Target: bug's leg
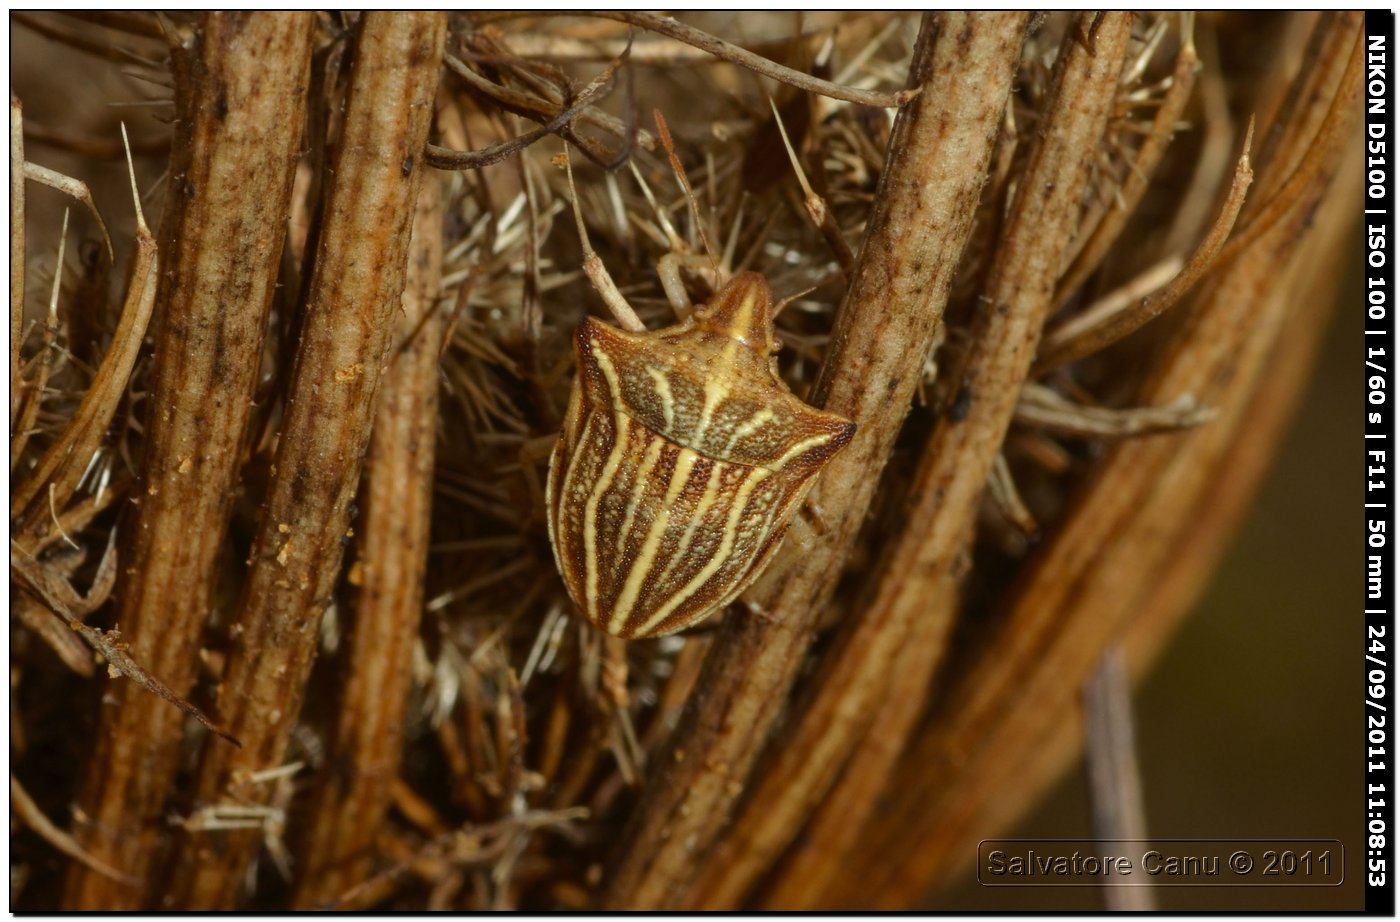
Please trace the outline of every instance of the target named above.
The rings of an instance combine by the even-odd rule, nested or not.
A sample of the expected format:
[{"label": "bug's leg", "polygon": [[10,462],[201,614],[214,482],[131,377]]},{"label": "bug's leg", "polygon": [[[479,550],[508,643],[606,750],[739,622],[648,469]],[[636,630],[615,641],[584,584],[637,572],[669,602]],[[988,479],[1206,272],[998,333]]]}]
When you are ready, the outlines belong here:
[{"label": "bug's leg", "polygon": [[677,632],[673,636],[684,638],[695,638],[704,637],[714,634],[724,625],[727,615],[727,605],[725,610],[721,610],[704,620],[691,625]]},{"label": "bug's leg", "polygon": [[577,191],[574,183],[570,158],[566,146],[564,158],[572,206],[584,254],[583,267],[591,283],[621,327],[632,332],[645,332],[646,328],[618,288],[600,258],[591,246],[582,216]]},{"label": "bug's leg", "polygon": [[548,459],[558,438],[555,434],[524,439],[521,444],[518,455],[521,471],[531,503],[530,508],[534,510],[543,510],[547,503],[544,484],[540,474],[541,462]]},{"label": "bug's leg", "polygon": [[713,293],[719,286],[720,279],[713,261],[705,255],[692,253],[678,252],[673,250],[659,258],[657,264],[657,273],[668,301],[679,319],[687,319],[696,309],[689,296],[682,274],[683,270],[689,270],[704,278]]},{"label": "bug's leg", "polygon": [[673,251],[664,255],[658,260],[656,268],[663,289],[670,304],[678,319],[685,320],[693,313],[694,308],[687,293],[681,274],[681,255]]},{"label": "bug's leg", "polygon": [[645,755],[637,738],[630,714],[630,695],[628,689],[627,641],[590,629],[581,639],[580,661],[581,665],[580,682],[598,715],[608,722],[608,746],[613,752],[624,780],[629,786],[638,782],[645,764]]},{"label": "bug's leg", "polygon": [[657,271],[664,293],[676,316],[681,320],[688,319],[695,307],[688,294],[681,273],[683,268],[699,265],[708,267],[708,261],[689,252],[686,243],[680,238],[665,211],[657,202],[649,185],[633,162],[631,166],[635,180],[652,209],[656,221],[669,243],[670,250],[657,261]]},{"label": "bug's leg", "polygon": [[819,504],[809,496],[805,498],[799,511],[800,521],[811,529],[812,533],[817,536],[825,535],[827,531],[827,524]]},{"label": "bug's leg", "polygon": [[755,618],[767,625],[775,625],[781,621],[776,615],[754,602],[743,598],[742,603],[750,616]]}]

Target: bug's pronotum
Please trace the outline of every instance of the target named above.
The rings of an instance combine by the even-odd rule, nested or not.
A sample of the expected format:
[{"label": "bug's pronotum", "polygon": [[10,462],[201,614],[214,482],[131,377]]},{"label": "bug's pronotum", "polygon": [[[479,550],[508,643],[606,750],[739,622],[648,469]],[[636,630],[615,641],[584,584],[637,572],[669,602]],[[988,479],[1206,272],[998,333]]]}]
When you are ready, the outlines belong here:
[{"label": "bug's pronotum", "polygon": [[[589,277],[629,332],[590,317],[579,325],[573,339],[577,374],[561,432],[550,457],[547,520],[556,562],[570,597],[582,615],[601,630],[623,638],[657,636],[685,629],[730,603],[763,571],[821,469],[854,435],[855,423],[805,405],[776,375],[773,295],[764,277],[752,272],[739,272],[683,322],[651,333],[642,328],[593,253],[577,213]],[[677,283],[665,285],[668,291],[684,291]]]}]

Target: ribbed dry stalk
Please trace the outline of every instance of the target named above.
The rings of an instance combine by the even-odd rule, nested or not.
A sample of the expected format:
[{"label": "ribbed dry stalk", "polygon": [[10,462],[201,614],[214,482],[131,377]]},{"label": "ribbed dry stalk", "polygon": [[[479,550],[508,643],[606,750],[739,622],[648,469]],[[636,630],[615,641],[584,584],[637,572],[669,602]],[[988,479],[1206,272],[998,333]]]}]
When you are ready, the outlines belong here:
[{"label": "ribbed dry stalk", "polygon": [[1077,234],[1073,245],[1074,259],[1057,280],[1056,307],[1062,306],[1067,298],[1079,290],[1087,278],[1101,265],[1149,188],[1153,175],[1168,150],[1196,84],[1196,75],[1200,64],[1193,37],[1188,33],[1178,52],[1169,85],[1150,126],[1150,132],[1136,152],[1125,179],[1113,196],[1100,196],[1100,202],[1107,210],[1095,221],[1085,221],[1092,232]]},{"label": "ribbed dry stalk", "polygon": [[[1351,138],[1360,109],[1360,23],[1356,18],[1334,17],[1320,27],[1349,35],[1346,78],[1312,86],[1320,72],[1307,68],[1293,84],[1297,97],[1329,99],[1321,127],[1303,106],[1288,114],[1314,128],[1310,137],[1292,123],[1275,135],[1294,139],[1296,156],[1284,149],[1260,186],[1291,192],[1285,207],[1260,212],[1279,216],[1203,290],[1142,392],[1143,403],[1158,403],[1189,393],[1219,408],[1212,425],[1173,438],[1121,443],[1105,460],[1059,531],[1019,578],[992,641],[977,660],[960,671],[960,682],[938,705],[937,716],[906,755],[890,783],[891,809],[870,824],[855,874],[827,896],[830,905],[905,906],[920,898],[932,882],[967,863],[987,828],[973,824],[983,803],[1015,784],[1022,761],[1058,726],[1101,651],[1122,631],[1156,581],[1178,534],[1190,527],[1264,373],[1265,361],[1292,300],[1278,266],[1290,264],[1309,240],[1310,215],[1335,172],[1343,142]],[[1304,183],[1282,172],[1281,164],[1307,165]]]},{"label": "ribbed dry stalk", "polygon": [[710,909],[736,905],[777,851],[795,835],[812,807],[818,802],[865,725],[887,680],[887,665],[908,642],[912,621],[923,618],[929,631],[919,637],[938,650],[953,622],[950,611],[929,610],[928,597],[956,598],[938,583],[955,578],[954,562],[975,515],[994,459],[998,455],[1053,297],[1056,276],[1079,220],[1080,192],[1108,121],[1128,45],[1131,14],[1111,14],[1096,22],[1090,14],[1070,29],[1060,53],[1046,117],[1006,221],[957,390],[964,410],[943,417],[926,446],[911,486],[909,523],[877,567],[881,575],[867,603],[851,615],[813,681],[811,707],[793,716],[788,732],[774,741],[774,761],[752,782],[749,809],[729,834],[698,891]]},{"label": "ribbed dry stalk", "polygon": [[[301,136],[311,44],[311,17],[306,14],[213,14],[173,53],[182,73],[181,125],[172,171],[184,178],[167,200],[161,231],[168,263],[158,295],[157,351],[139,498],[129,522],[117,619],[138,657],[183,696],[193,685],[213,591],[216,559],[226,546],[232,494],[239,478],[253,393],[285,230],[292,175]],[[109,683],[106,708],[78,804],[88,820],[77,830],[83,846],[141,883],[133,887],[75,864],[66,885],[65,906],[74,909],[138,908],[147,905],[142,887],[167,833],[166,807],[182,744],[183,714],[120,679]]]},{"label": "ribbed dry stalk", "polygon": [[897,118],[877,204],[812,397],[813,403],[857,421],[856,438],[832,463],[814,494],[827,530],[804,549],[789,542],[748,599],[755,615],[727,622],[711,648],[687,709],[662,754],[618,847],[602,905],[617,909],[689,906],[695,877],[728,817],[810,644],[815,621],[830,595],[906,412],[966,241],[1000,119],[1024,23],[1021,15],[949,15],[938,22],[926,16],[912,57],[909,86],[922,92]]},{"label": "ribbed dry stalk", "polygon": [[295,855],[298,872],[294,905],[308,909],[331,903],[369,875],[373,841],[381,826],[399,766],[412,673],[412,658],[421,619],[431,511],[431,491],[438,421],[438,359],[442,346],[443,318],[435,303],[441,284],[443,223],[441,177],[431,172],[422,179],[410,244],[406,283],[393,346],[382,384],[362,489],[362,519],[357,528],[358,550],[350,579],[358,594],[348,628],[348,653],[335,699],[338,706],[322,769],[314,780]]},{"label": "ribbed dry stalk", "polygon": [[219,829],[220,808],[256,808],[270,804],[275,787],[264,773],[280,769],[309,674],[322,615],[331,601],[374,412],[378,387],[404,285],[409,236],[444,41],[444,14],[366,14],[357,25],[343,126],[337,142],[298,347],[267,500],[264,506],[236,619],[238,639],[223,673],[217,712],[244,745],[236,751],[219,740],[207,739],[200,760],[193,813],[175,844],[161,899],[170,907],[231,908],[244,886],[246,870],[262,840],[261,829]]},{"label": "ribbed dry stalk", "polygon": [[10,194],[10,290],[10,394],[11,438],[15,435],[13,424],[18,415],[17,410],[21,392],[21,345],[24,327],[25,255],[25,193],[23,123],[22,104],[11,94],[9,110],[9,164],[11,177]]}]

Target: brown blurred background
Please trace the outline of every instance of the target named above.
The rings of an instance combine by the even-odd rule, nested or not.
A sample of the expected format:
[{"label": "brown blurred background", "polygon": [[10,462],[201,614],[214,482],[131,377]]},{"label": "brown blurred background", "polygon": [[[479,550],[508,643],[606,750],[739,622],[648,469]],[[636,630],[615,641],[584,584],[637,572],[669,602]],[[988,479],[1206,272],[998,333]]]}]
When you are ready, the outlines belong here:
[{"label": "brown blurred background", "polygon": [[[1135,696],[1135,725],[1149,836],[1168,838],[1336,838],[1346,849],[1346,878],[1340,887],[1206,887],[1155,889],[1156,905],[1165,910],[1359,910],[1363,902],[1364,778],[1361,475],[1363,376],[1360,354],[1363,238],[1356,234],[1355,253],[1310,384],[1251,512],[1208,589]],[[931,904],[945,910],[1103,909],[1099,888],[981,887],[972,876],[953,891],[935,896]],[[987,835],[1023,838],[1091,838],[1085,767],[1082,760],[1015,829]]]}]

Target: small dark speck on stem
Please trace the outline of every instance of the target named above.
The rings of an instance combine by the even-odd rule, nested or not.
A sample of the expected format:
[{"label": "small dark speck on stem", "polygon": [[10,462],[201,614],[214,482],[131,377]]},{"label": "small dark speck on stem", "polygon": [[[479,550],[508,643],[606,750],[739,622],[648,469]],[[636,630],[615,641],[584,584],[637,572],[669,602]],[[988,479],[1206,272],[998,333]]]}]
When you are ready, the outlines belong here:
[{"label": "small dark speck on stem", "polygon": [[965,383],[960,388],[948,411],[948,417],[952,422],[960,423],[966,420],[972,401],[972,388]]}]

